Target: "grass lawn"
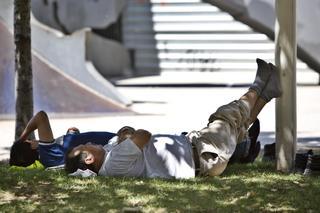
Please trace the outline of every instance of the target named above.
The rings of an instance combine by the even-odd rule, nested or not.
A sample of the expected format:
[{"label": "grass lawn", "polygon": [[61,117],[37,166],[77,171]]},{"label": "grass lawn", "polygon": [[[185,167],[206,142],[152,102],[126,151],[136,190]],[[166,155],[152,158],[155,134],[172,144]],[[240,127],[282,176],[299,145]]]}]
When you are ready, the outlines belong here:
[{"label": "grass lawn", "polygon": [[58,172],[38,170],[11,171],[7,166],[0,166],[0,212],[29,212],[33,211],[46,212],[109,212],[129,211],[156,212],[181,212],[190,211],[223,212],[245,212],[250,211],[259,212],[278,211],[319,212],[320,206],[320,180],[319,176],[306,177],[296,174],[287,175],[275,172],[272,164],[258,162],[250,165],[230,165],[223,175],[219,177],[197,178],[189,180],[172,180],[150,179],[97,177],[86,179],[69,177],[62,171]]}]

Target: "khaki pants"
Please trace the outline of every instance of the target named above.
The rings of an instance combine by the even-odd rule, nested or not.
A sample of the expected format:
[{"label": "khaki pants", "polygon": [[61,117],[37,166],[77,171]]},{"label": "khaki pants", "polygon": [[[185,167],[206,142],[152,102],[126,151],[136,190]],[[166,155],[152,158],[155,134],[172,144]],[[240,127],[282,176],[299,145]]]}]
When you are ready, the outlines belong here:
[{"label": "khaki pants", "polygon": [[220,107],[215,113],[210,116],[208,126],[199,131],[193,131],[188,134],[189,140],[195,145],[199,158],[200,170],[199,175],[206,176],[213,176],[220,175],[226,167],[230,158],[235,150],[237,143],[241,142],[246,135],[249,124],[250,114],[250,109],[247,103],[241,100],[237,100]]}]

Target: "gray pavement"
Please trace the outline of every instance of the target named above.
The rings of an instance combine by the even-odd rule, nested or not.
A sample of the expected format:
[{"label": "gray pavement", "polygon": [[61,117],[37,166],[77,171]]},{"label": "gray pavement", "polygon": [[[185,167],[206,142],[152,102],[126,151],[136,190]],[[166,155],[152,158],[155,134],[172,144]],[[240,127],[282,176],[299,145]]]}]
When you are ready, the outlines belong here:
[{"label": "gray pavement", "polygon": [[[204,87],[118,87],[119,92],[133,101],[131,108],[138,114],[124,114],[120,113],[83,115],[65,118],[50,114],[52,127],[55,136],[59,136],[65,133],[66,129],[71,126],[75,126],[79,127],[81,131],[103,130],[115,132],[121,127],[125,125],[130,125],[136,128],[144,128],[149,130],[154,133],[168,133],[179,134],[184,131],[198,130],[205,126],[209,115],[219,106],[229,102],[239,97],[247,90],[247,87],[213,87],[208,86]],[[298,86],[297,91],[297,108],[298,148],[316,147],[320,148],[320,105],[319,99],[320,90],[320,86]],[[261,121],[261,133],[259,139],[263,144],[274,142],[275,120],[275,102],[271,101],[261,113],[259,117]],[[14,137],[14,120],[0,120],[0,127],[2,139],[0,146],[0,159],[8,158],[9,149]]]}]

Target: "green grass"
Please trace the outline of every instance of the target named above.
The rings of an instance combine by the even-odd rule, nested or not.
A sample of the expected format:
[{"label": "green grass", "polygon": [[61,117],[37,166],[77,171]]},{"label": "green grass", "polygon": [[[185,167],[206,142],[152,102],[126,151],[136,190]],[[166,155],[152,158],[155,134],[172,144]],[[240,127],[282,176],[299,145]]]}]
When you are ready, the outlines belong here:
[{"label": "green grass", "polygon": [[173,180],[151,179],[123,178],[98,177],[86,179],[70,177],[66,176],[64,172],[34,170],[12,171],[6,166],[0,166],[0,212],[30,212],[34,211],[43,212],[83,212],[87,211],[94,212],[118,212],[123,210],[149,212],[183,212],[187,211],[226,212],[262,212],[277,211],[318,212],[320,204],[320,180],[319,176],[306,177],[295,174],[288,175],[275,172],[273,165],[264,163],[257,163],[250,165],[233,165],[228,168],[223,175],[219,177],[197,178],[189,180]]}]

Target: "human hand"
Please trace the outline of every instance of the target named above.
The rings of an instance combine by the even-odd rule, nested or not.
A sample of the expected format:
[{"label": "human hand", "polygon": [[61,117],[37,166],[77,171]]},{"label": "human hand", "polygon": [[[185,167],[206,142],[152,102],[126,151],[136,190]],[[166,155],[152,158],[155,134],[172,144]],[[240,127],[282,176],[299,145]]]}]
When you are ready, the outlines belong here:
[{"label": "human hand", "polygon": [[66,135],[67,134],[79,134],[80,132],[81,131],[77,128],[75,127],[72,127],[68,128]]},{"label": "human hand", "polygon": [[28,139],[24,142],[29,143],[30,143],[31,147],[31,149],[37,149],[38,147],[38,143],[40,143],[36,140],[30,140]]}]

